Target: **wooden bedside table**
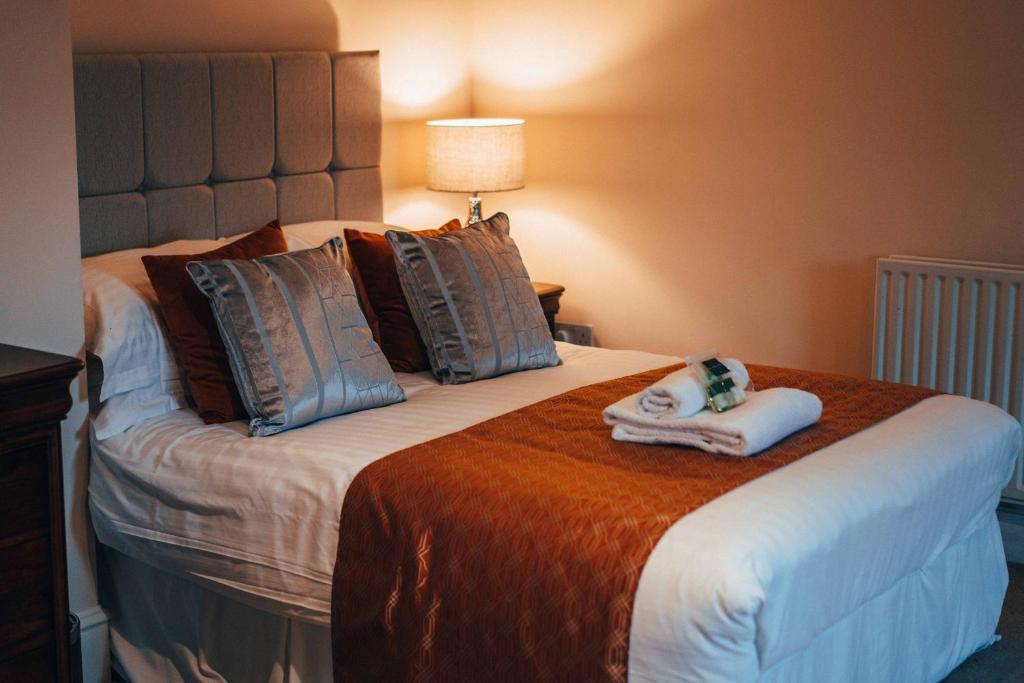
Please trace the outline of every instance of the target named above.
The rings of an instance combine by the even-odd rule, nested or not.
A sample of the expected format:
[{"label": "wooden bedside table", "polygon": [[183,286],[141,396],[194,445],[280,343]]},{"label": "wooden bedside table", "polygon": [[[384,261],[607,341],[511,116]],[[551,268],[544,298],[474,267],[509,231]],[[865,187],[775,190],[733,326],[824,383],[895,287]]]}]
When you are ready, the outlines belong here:
[{"label": "wooden bedside table", "polygon": [[68,603],[66,571],[60,423],[72,405],[69,385],[82,367],[80,359],[0,344],[0,681],[68,681],[70,676]]},{"label": "wooden bedside table", "polygon": [[533,287],[538,296],[552,335],[554,334],[555,317],[560,307],[560,299],[565,290],[564,286],[550,283],[532,282]]}]

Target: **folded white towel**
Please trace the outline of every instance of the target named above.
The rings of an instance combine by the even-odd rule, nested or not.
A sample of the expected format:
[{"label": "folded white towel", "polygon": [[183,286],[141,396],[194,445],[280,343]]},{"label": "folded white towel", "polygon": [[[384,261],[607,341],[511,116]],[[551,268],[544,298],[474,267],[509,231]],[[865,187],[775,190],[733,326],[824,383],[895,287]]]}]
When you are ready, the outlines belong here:
[{"label": "folded white towel", "polygon": [[774,388],[750,393],[744,403],[723,414],[705,410],[692,417],[665,420],[640,415],[637,408],[639,394],[633,394],[605,408],[604,421],[613,427],[612,437],[617,440],[651,444],[679,445],[697,448],[710,452],[738,456],[748,456],[760,452],[792,433],[817,422],[821,417],[822,404],[818,397],[805,391],[788,388]]},{"label": "folded white towel", "polygon": [[[707,407],[707,393],[697,374],[697,369],[692,365],[669,374],[640,393],[637,403],[637,408],[640,415],[660,419],[673,419],[690,417]],[[735,385],[741,389],[746,389],[749,382],[749,374],[743,363],[735,359],[729,358],[722,361],[729,370]]]}]

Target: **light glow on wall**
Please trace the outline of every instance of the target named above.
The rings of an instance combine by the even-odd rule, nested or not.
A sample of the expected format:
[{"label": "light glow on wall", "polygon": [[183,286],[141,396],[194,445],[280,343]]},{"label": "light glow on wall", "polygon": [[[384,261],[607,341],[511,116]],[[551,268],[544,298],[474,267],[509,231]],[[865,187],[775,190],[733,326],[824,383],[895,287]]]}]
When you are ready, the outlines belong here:
[{"label": "light glow on wall", "polygon": [[390,224],[415,230],[437,228],[453,218],[457,218],[464,221],[466,213],[466,200],[464,195],[433,192],[420,187],[389,191],[385,196],[384,222]]},{"label": "light glow on wall", "polygon": [[582,9],[575,3],[553,3],[548,0],[522,0],[518,2],[476,2],[473,7],[473,47],[471,58],[474,78],[496,87],[520,91],[550,91],[597,76],[611,65],[621,62],[642,49],[668,25],[676,24],[697,13],[708,3],[704,0],[643,0],[643,11],[632,11],[618,0],[589,0]]},{"label": "light glow on wall", "polygon": [[422,59],[422,55],[406,48],[404,52],[400,49],[389,52],[382,51],[381,61],[382,75],[382,93],[386,115],[393,119],[398,118],[405,119],[420,118],[442,111],[448,111],[451,107],[451,101],[459,91],[468,88],[468,75],[464,61],[453,55],[435,55],[429,60]]},{"label": "light glow on wall", "polygon": [[343,50],[379,49],[381,57],[383,112],[386,120],[412,120],[452,114],[469,114],[469,87],[468,4],[463,0],[407,0],[383,3],[378,0],[330,0],[338,19],[339,46]]}]

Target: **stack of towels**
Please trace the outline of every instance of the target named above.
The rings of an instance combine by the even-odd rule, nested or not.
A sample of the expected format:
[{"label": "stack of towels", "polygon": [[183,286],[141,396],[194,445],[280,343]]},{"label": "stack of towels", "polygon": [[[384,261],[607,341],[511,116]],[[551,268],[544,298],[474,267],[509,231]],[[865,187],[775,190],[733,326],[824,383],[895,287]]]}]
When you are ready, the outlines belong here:
[{"label": "stack of towels", "polygon": [[[760,452],[794,432],[816,423],[821,418],[822,404],[818,397],[805,391],[788,388],[773,388],[760,391],[747,391],[746,402],[724,413],[716,413],[707,408],[707,395],[694,367],[690,365],[663,378],[640,393],[630,395],[607,407],[604,412],[604,421],[613,427],[612,436],[615,440],[651,444],[681,445],[727,455],[748,456]],[[749,377],[746,367],[737,359],[724,359],[723,363],[728,367],[734,383],[741,389],[747,389]]]}]

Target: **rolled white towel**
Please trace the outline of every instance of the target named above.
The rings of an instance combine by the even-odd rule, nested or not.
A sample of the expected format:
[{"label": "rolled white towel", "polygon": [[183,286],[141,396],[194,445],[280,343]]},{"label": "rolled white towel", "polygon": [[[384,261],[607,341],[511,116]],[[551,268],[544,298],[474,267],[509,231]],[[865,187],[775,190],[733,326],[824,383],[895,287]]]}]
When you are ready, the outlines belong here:
[{"label": "rolled white towel", "polygon": [[788,388],[774,388],[750,393],[744,403],[723,414],[705,410],[692,417],[665,420],[640,415],[637,409],[639,394],[633,394],[605,408],[604,421],[613,427],[612,436],[615,440],[651,444],[679,445],[702,449],[709,452],[738,456],[748,456],[758,453],[789,435],[818,421],[821,415],[822,405],[818,397],[805,391]]},{"label": "rolled white towel", "polygon": [[[659,380],[638,395],[637,410],[640,415],[662,420],[684,418],[692,416],[707,407],[707,394],[697,374],[696,368],[691,365],[670,374]],[[743,363],[736,359],[728,358],[721,361],[729,369],[735,385],[741,389],[746,389],[749,382],[749,374]]]}]

